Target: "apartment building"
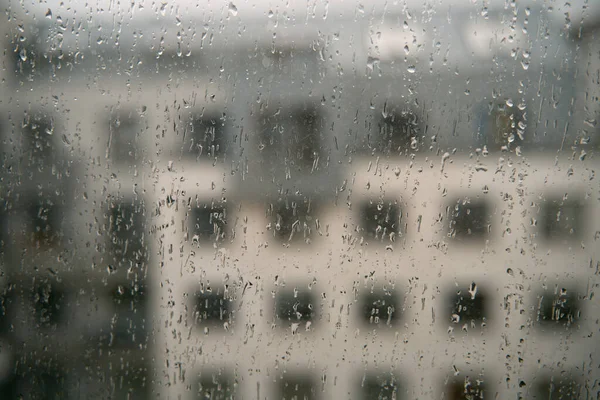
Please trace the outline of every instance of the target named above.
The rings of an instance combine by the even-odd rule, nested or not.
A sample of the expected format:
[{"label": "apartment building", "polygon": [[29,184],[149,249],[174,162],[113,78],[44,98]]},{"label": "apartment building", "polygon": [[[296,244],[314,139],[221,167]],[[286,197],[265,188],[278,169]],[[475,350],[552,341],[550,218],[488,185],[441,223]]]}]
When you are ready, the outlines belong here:
[{"label": "apartment building", "polygon": [[599,311],[596,298],[598,255],[597,129],[594,117],[577,118],[583,94],[597,89],[595,55],[582,68],[583,50],[594,44],[549,21],[547,7],[533,5],[483,9],[467,8],[420,14],[398,8],[348,9],[335,15],[289,14],[277,9],[249,21],[230,6],[220,15],[197,20],[160,12],[151,19],[125,23],[121,14],[100,29],[88,20],[62,17],[56,11],[30,22],[18,13],[4,35],[2,102],[3,182],[3,266],[1,398],[48,398],[332,398],[592,398],[598,394],[595,336]]}]

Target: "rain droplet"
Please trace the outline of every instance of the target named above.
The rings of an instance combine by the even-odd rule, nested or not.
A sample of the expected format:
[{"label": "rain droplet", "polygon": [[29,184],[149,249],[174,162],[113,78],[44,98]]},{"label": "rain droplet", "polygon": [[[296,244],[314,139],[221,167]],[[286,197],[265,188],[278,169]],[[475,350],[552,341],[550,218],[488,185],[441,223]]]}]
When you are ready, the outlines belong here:
[{"label": "rain droplet", "polygon": [[53,18],[52,17],[52,12],[50,8],[48,8],[45,14],[45,17],[49,19]]},{"label": "rain droplet", "polygon": [[238,12],[238,10],[234,3],[230,2],[229,5],[229,13],[233,16],[237,16]]},{"label": "rain droplet", "polygon": [[415,73],[416,71],[416,67],[413,65],[412,65],[408,67],[407,70],[410,73]]}]

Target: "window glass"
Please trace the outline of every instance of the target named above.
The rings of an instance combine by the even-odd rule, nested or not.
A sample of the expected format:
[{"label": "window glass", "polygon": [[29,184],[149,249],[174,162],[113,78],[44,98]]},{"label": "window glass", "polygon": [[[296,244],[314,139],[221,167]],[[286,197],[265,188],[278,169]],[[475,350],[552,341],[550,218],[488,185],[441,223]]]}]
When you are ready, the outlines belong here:
[{"label": "window glass", "polygon": [[32,1],[0,0],[0,399],[578,399],[600,399],[600,183],[600,0],[370,0],[296,0]]}]

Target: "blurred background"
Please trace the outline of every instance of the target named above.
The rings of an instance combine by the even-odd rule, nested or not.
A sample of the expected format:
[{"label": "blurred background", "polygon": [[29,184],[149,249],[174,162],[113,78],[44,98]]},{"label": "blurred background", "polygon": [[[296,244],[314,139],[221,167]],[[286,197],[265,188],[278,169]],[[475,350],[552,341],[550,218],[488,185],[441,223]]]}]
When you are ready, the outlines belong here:
[{"label": "blurred background", "polygon": [[242,1],[0,1],[0,399],[596,399],[600,397],[600,306],[595,294],[600,282],[600,187],[596,171],[600,165],[600,2],[593,1]]}]

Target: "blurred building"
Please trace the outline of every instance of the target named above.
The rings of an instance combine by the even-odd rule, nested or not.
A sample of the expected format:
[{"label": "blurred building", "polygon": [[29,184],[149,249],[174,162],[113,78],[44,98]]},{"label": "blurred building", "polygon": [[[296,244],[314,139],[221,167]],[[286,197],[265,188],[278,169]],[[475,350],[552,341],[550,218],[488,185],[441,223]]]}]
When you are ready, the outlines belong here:
[{"label": "blurred building", "polygon": [[36,18],[9,4],[0,31],[3,42],[0,108],[2,139],[2,269],[0,398],[54,398],[357,398],[585,398],[598,393],[595,337],[600,311],[594,296],[598,264],[597,105],[598,73],[597,29],[577,31],[551,22],[548,6],[510,4],[501,8],[454,8],[421,13],[398,7],[351,8],[339,13],[265,11],[263,16],[245,20],[233,3],[219,16],[180,18],[161,10],[142,23],[123,12],[102,26],[90,18],[62,17],[56,8]]}]

